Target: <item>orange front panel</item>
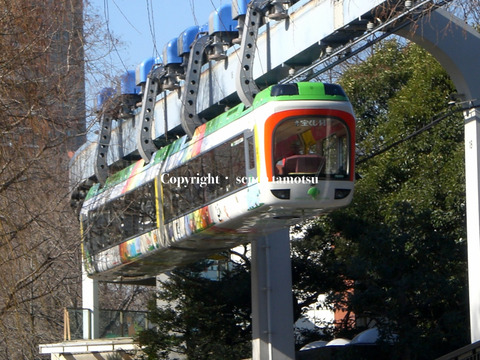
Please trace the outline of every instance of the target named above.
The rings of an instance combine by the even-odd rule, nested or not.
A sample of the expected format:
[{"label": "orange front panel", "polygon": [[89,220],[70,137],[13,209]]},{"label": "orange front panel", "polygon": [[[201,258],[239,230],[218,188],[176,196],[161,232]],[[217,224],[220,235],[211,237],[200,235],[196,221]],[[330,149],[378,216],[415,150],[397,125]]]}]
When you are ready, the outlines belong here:
[{"label": "orange front panel", "polygon": [[270,116],[265,122],[264,143],[266,174],[269,181],[272,181],[273,175],[273,145],[272,143],[274,131],[277,125],[285,119],[287,118],[303,116],[327,116],[341,119],[345,122],[350,134],[349,135],[350,157],[349,161],[350,167],[349,181],[354,181],[355,139],[355,119],[352,114],[344,111],[331,109],[297,109],[278,112]]}]

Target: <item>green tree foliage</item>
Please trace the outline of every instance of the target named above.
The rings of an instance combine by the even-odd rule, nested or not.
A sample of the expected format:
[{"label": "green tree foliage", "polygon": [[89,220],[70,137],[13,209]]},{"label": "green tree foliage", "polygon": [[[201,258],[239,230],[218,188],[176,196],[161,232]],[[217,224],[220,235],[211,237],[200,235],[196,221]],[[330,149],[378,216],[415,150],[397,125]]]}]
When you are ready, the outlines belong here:
[{"label": "green tree foliage", "polygon": [[[345,298],[341,287],[331,289],[331,301],[337,306],[353,312],[357,318],[379,326],[383,335],[394,335],[397,341],[390,359],[432,359],[468,342],[468,333],[466,288],[465,197],[463,123],[461,115],[456,113],[446,117],[435,126],[377,156],[358,164],[357,171],[362,177],[357,181],[353,205],[316,222],[308,232],[304,241],[297,243],[295,247],[302,247],[311,240],[319,245],[321,255],[318,264],[332,263],[327,273],[330,277],[334,268],[338,277],[349,281],[343,283],[343,290],[350,284],[351,290]],[[446,73],[432,57],[415,45],[402,45],[394,40],[379,46],[370,58],[346,71],[341,81],[355,108],[358,119],[358,148],[363,156],[369,155],[429,124],[436,115],[447,110],[447,101],[454,88]]]},{"label": "green tree foliage", "polygon": [[249,357],[251,352],[250,303],[250,275],[244,266],[225,271],[218,280],[211,280],[202,276],[201,272],[205,267],[205,263],[200,263],[191,267],[175,271],[167,280],[163,282],[157,298],[161,306],[154,300],[150,305],[150,319],[157,327],[139,334],[139,343],[146,346],[144,352],[149,360],[158,359],[168,359],[170,353],[184,354],[189,359],[210,359],[227,360],[241,359]]}]

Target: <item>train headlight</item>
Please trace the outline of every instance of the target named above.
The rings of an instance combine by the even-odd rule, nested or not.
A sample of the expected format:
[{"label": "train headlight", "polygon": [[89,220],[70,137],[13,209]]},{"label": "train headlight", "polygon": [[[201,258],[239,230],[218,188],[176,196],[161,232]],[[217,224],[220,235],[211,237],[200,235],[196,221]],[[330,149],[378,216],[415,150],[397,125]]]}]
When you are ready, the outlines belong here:
[{"label": "train headlight", "polygon": [[313,198],[311,199],[316,199],[317,197],[320,193],[319,189],[315,188],[317,187],[312,186],[312,188],[311,186],[307,192],[307,194],[311,196]]},{"label": "train headlight", "polygon": [[274,196],[280,199],[290,199],[290,189],[272,189],[271,191]]},{"label": "train headlight", "polygon": [[334,199],[343,199],[347,197],[350,194],[351,190],[352,189],[335,189]]}]

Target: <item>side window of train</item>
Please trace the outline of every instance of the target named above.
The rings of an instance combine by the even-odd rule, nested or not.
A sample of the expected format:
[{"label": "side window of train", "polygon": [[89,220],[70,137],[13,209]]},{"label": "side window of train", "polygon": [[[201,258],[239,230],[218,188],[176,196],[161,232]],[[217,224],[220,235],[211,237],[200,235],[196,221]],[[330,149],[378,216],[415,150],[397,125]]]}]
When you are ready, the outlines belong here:
[{"label": "side window of train", "polygon": [[165,221],[168,221],[206,205],[227,194],[238,189],[244,185],[236,182],[237,177],[246,175],[246,161],[245,140],[243,134],[224,142],[218,146],[207,152],[202,154],[182,165],[176,168],[171,170],[165,178],[172,179],[177,179],[184,178],[190,184],[180,186],[173,181],[162,182],[163,189]]},{"label": "side window of train", "polygon": [[84,225],[85,238],[91,251],[95,252],[119,243],[129,238],[140,235],[155,228],[156,226],[156,214],[154,201],[155,197],[153,182],[150,182],[118,198],[108,202],[104,205],[90,211]]}]

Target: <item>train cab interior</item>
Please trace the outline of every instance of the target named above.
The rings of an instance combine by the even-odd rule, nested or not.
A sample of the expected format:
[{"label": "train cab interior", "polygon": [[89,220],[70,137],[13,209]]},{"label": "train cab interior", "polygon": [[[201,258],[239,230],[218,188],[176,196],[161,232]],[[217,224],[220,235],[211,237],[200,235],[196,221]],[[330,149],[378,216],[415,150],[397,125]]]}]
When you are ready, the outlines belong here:
[{"label": "train cab interior", "polygon": [[283,121],[275,128],[273,145],[274,171],[275,176],[302,176],[307,175],[321,177],[342,177],[347,175],[348,165],[348,132],[345,124],[339,119],[327,117],[306,117],[304,118],[291,118]]}]

